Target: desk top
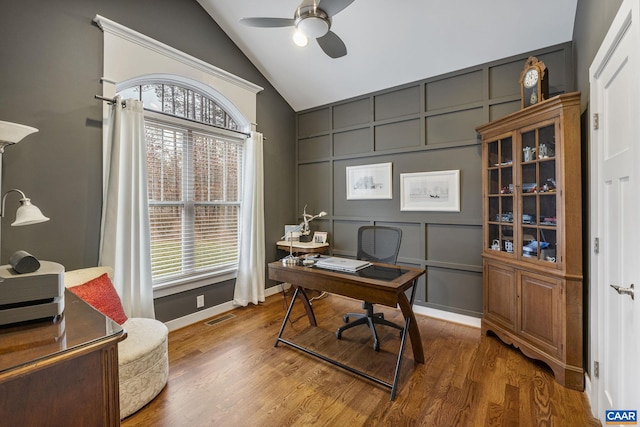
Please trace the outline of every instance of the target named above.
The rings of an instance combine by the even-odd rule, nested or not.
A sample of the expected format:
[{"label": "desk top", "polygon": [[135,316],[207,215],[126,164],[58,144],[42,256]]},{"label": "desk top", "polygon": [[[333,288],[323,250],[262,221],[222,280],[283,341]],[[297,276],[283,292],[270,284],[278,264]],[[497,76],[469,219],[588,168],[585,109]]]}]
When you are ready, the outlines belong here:
[{"label": "desk top", "polygon": [[57,318],[47,320],[28,322],[0,327],[0,379],[13,370],[27,365],[34,364],[49,358],[76,351],[116,339],[120,340],[126,338],[126,333],[121,326],[93,308],[70,291],[65,290],[65,309],[63,314]]},{"label": "desk top", "polygon": [[291,283],[309,289],[329,292],[396,308],[398,301],[398,294],[402,293],[414,285],[414,281],[425,273],[424,269],[386,264],[374,263],[370,266],[353,273],[324,269],[316,267],[309,267],[294,265],[284,265],[280,260],[268,264],[270,279]]},{"label": "desk top", "polygon": [[312,249],[323,248],[330,247],[328,243],[304,242],[295,241],[291,242],[282,240],[277,242],[277,246],[285,246],[289,249],[290,245],[295,249]]},{"label": "desk top", "polygon": [[277,248],[285,251],[290,251],[297,254],[304,253],[324,253],[329,247],[328,243],[305,242],[293,241],[295,242],[283,241],[277,241]]}]

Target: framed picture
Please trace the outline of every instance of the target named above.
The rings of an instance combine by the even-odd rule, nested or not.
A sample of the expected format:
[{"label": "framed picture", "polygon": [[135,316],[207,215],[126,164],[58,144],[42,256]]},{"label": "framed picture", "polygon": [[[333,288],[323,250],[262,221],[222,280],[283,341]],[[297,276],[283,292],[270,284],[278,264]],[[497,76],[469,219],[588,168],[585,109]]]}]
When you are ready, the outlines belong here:
[{"label": "framed picture", "polygon": [[299,241],[301,233],[299,225],[295,224],[296,225],[285,225],[284,227],[284,231],[283,240],[288,241]]},{"label": "framed picture", "polygon": [[460,170],[425,172],[400,174],[401,203],[401,211],[460,211],[460,184],[459,180]]},{"label": "framed picture", "polygon": [[346,167],[346,196],[347,200],[369,199],[392,199],[392,162],[385,163]]},{"label": "framed picture", "polygon": [[313,237],[313,243],[326,243],[327,241],[327,237],[328,233],[327,232],[319,231],[315,231]]}]

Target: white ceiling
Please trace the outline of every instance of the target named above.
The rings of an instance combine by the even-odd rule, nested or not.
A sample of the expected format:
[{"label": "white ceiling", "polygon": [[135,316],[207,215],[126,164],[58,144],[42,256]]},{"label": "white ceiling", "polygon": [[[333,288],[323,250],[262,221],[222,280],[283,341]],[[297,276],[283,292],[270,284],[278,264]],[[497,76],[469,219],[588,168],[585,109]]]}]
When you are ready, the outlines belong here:
[{"label": "white ceiling", "polygon": [[365,94],[568,41],[572,39],[577,0],[356,0],[333,18],[331,30],[343,40],[347,47],[348,55],[334,60],[324,54],[314,40],[303,49],[292,42],[293,28],[254,28],[238,23],[242,17],[269,17],[292,18],[301,0],[197,0],[202,6],[280,93],[295,111],[299,111]]}]

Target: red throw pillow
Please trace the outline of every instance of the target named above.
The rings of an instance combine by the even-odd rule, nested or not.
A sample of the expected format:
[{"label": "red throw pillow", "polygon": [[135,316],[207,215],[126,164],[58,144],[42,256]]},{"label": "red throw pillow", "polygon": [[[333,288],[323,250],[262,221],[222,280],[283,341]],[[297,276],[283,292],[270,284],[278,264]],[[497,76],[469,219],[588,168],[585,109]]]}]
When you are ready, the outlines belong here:
[{"label": "red throw pillow", "polygon": [[106,273],[81,285],[75,286],[67,288],[80,298],[99,311],[121,325],[126,322],[127,318],[120,299],[107,273]]}]

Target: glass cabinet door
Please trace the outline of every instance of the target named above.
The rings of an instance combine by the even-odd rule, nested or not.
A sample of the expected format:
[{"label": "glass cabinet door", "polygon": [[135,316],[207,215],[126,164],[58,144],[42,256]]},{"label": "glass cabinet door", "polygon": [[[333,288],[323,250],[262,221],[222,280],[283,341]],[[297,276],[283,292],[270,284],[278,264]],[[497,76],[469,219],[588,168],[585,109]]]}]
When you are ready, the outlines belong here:
[{"label": "glass cabinet door", "polygon": [[487,148],[488,157],[487,173],[488,197],[484,203],[488,203],[488,239],[489,249],[510,253],[514,253],[513,219],[514,195],[513,166],[513,143],[512,136],[489,142]]},{"label": "glass cabinet door", "polygon": [[521,188],[521,205],[519,210],[522,214],[520,221],[522,241],[522,248],[517,248],[522,258],[539,260],[551,263],[556,263],[557,240],[556,235],[556,194],[555,123],[526,132],[522,133],[521,138],[520,170]]}]

